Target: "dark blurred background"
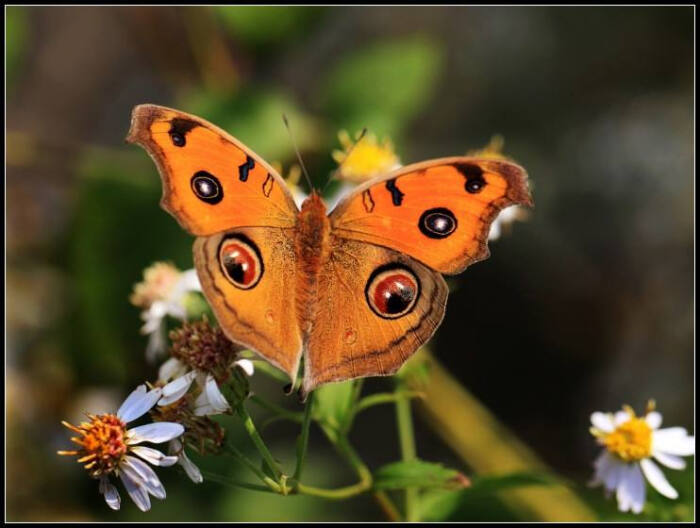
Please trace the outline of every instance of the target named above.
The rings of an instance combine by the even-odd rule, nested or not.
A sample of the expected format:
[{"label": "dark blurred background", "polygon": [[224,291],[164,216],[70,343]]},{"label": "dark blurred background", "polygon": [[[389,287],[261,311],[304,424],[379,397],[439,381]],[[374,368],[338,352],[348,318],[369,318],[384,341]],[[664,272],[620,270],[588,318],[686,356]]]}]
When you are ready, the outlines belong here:
[{"label": "dark blurred background", "polygon": [[[54,455],[69,444],[61,419],[80,421],[80,412],[104,405],[116,407],[136,384],[156,377],[156,368],[146,364],[138,310],[127,299],[143,268],[157,260],[171,260],[182,269],[192,267],[191,238],[157,205],[162,188],[154,165],[141,149],[123,144],[133,105],[148,102],[172,106],[214,122],[243,141],[270,162],[293,163],[293,151],[280,115],[287,113],[315,183],[322,184],[335,165],[330,156],[341,128],[353,133],[366,126],[380,137],[391,136],[403,163],[462,153],[485,145],[495,133],[505,137],[505,152],[529,170],[536,207],[528,219],[491,244],[492,257],[454,278],[445,320],[432,342],[433,354],[496,416],[562,476],[580,484],[589,480],[597,448],[588,432],[590,412],[631,404],[641,413],[648,398],[655,398],[667,424],[693,428],[694,317],[694,156],[694,11],[693,7],[557,8],[481,7],[188,8],[180,7],[6,7],[7,113],[7,515],[10,520],[379,520],[382,514],[368,496],[337,503],[305,497],[277,497],[204,483],[198,487],[174,472],[161,472],[169,496],[145,516],[123,495],[122,511],[116,514],[106,508],[94,484],[74,462]],[[390,462],[397,454],[392,408],[375,408],[361,416],[351,438],[370,465]],[[317,484],[342,485],[354,479],[317,434],[313,436],[309,475]],[[418,454],[425,458],[459,466],[456,456],[418,419]],[[264,433],[285,462],[292,461],[296,426],[273,424]],[[254,390],[281,396],[280,387],[256,375]],[[368,390],[384,387],[387,380],[370,380]]]}]

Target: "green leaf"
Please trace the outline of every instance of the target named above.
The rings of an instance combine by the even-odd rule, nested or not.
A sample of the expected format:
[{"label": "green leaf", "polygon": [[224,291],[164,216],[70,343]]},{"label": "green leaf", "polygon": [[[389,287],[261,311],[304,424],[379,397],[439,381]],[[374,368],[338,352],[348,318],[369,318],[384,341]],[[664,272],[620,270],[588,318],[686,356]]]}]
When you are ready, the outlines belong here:
[{"label": "green leaf", "polygon": [[439,488],[458,489],[469,486],[469,479],[457,470],[446,468],[440,464],[417,460],[392,463],[379,468],[374,475],[374,488],[379,489],[431,488]]},{"label": "green leaf", "polygon": [[338,431],[341,428],[348,414],[351,410],[353,404],[354,392],[354,386],[357,381],[352,380],[340,383],[332,383],[324,385],[316,390],[313,414],[313,419],[324,422]]},{"label": "green leaf", "polygon": [[343,60],[329,74],[323,83],[320,98],[327,114],[332,116],[339,126],[347,129],[352,133],[366,127],[372,132],[382,135],[386,134],[395,138],[408,121],[422,110],[430,100],[443,62],[443,50],[434,42],[420,36],[376,44],[366,48]]},{"label": "green leaf", "polygon": [[464,492],[472,494],[481,493],[487,494],[499,492],[506,489],[536,485],[546,485],[561,484],[561,481],[556,479],[554,476],[544,473],[526,472],[517,472],[509,474],[481,476],[473,478],[472,485]]}]

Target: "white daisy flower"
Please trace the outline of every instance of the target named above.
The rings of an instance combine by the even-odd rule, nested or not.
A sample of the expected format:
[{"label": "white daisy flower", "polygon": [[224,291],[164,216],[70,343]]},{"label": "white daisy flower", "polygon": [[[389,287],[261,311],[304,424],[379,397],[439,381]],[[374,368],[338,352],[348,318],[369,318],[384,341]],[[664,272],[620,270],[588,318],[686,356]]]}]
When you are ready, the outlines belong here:
[{"label": "white daisy flower", "polygon": [[652,459],[669,468],[680,470],[685,468],[685,462],[681,457],[694,455],[694,436],[689,436],[685,428],[679,427],[659,429],[662,421],[662,415],[655,411],[653,401],[648,404],[646,415],[638,418],[631,407],[626,406],[615,414],[610,413],[594,412],[591,416],[591,432],[605,449],[594,463],[595,473],[590,486],[604,485],[606,493],[610,494],[615,490],[619,511],[640,513],[644,506],[646,495],[645,479],[661,494],[670,499],[677,499],[678,492],[671,486],[659,467]]},{"label": "white daisy flower", "polygon": [[527,219],[529,214],[525,208],[517,205],[513,205],[502,210],[491,224],[488,240],[496,240],[500,238],[504,230],[508,228],[514,221],[523,221]]},{"label": "white daisy flower", "polygon": [[146,352],[147,359],[152,362],[165,351],[167,347],[165,319],[168,315],[182,321],[186,320],[187,313],[185,304],[186,294],[193,291],[198,292],[202,291],[195,269],[180,272],[176,267],[169,263],[157,262],[144,271],[144,281],[135,285],[130,300],[134,305],[145,308],[140,315],[145,322],[141,329],[141,333],[149,336]]},{"label": "white daisy flower", "polygon": [[167,456],[158,450],[140,445],[145,442],[154,443],[161,443],[173,440],[184,433],[184,427],[178,423],[168,422],[156,422],[127,429],[127,424],[147,413],[163,395],[161,389],[148,390],[144,383],[129,395],[115,414],[87,415],[90,421],[75,426],[63,421],[63,425],[80,435],[70,439],[81,448],[70,451],[59,451],[58,455],[71,455],[78,456],[78,462],[82,463],[92,478],[99,479],[99,492],[103,495],[108,506],[117,511],[120,507],[121,499],[116,487],[110,481],[109,476],[113,474],[120,477],[128,493],[139,509],[145,512],[151,507],[149,494],[159,499],[166,498],[166,492],[157,475],[146,462],[156,466],[170,466],[178,462],[178,456]]}]

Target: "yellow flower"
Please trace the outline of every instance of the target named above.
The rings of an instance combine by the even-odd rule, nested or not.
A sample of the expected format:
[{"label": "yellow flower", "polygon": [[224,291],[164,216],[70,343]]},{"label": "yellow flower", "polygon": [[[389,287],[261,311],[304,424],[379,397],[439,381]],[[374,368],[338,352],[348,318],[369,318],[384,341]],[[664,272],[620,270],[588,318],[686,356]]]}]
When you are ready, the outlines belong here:
[{"label": "yellow flower", "polygon": [[398,156],[394,151],[394,147],[390,139],[386,138],[380,143],[375,135],[370,133],[363,136],[359,133],[355,135],[356,139],[354,142],[347,131],[342,130],[337,134],[343,150],[334,150],[332,154],[333,159],[338,163],[337,178],[358,183],[389,172],[401,166]]},{"label": "yellow flower", "polygon": [[489,159],[500,160],[508,160],[513,161],[513,159],[503,154],[504,139],[502,135],[497,134],[492,137],[487,145],[480,149],[471,150],[466,153],[467,156]]}]

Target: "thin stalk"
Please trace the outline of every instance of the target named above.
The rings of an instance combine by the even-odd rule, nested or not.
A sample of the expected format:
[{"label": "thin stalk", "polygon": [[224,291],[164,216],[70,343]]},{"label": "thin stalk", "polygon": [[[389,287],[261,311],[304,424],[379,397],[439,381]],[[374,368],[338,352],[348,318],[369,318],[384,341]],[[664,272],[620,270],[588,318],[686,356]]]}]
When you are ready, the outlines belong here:
[{"label": "thin stalk", "polygon": [[262,482],[266,484],[269,489],[277,493],[281,492],[281,489],[278,483],[273,480],[268,476],[258,467],[244,455],[237,448],[230,444],[227,444],[225,453],[231,456],[251,470]]},{"label": "thin stalk", "polygon": [[250,395],[249,400],[259,406],[275,414],[282,418],[299,423],[302,423],[304,419],[303,413],[291,411],[283,407],[268,401],[256,395]]},{"label": "thin stalk", "polygon": [[206,471],[202,471],[202,475],[208,480],[221,484],[246,489],[270,493],[275,492],[275,491],[265,486],[244,482],[243,482]]},{"label": "thin stalk", "polygon": [[[408,398],[403,397],[396,400],[396,412],[400,447],[403,461],[408,461],[415,460],[416,456],[416,452],[411,411],[411,404]],[[406,520],[410,522],[417,521],[416,510],[416,505],[418,497],[418,490],[415,488],[405,488],[405,508]]]},{"label": "thin stalk", "polygon": [[243,424],[252,441],[262,457],[264,461],[275,477],[275,480],[279,483],[282,477],[282,471],[280,467],[273,457],[256,428],[251,416],[249,414],[241,402],[236,407],[237,412],[243,421]]},{"label": "thin stalk", "polygon": [[304,413],[301,432],[297,441],[297,458],[295,471],[293,475],[294,481],[298,482],[301,476],[306,456],[312,412],[312,408],[314,400],[314,394],[313,392],[309,394]]}]

